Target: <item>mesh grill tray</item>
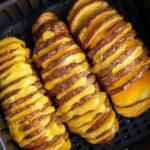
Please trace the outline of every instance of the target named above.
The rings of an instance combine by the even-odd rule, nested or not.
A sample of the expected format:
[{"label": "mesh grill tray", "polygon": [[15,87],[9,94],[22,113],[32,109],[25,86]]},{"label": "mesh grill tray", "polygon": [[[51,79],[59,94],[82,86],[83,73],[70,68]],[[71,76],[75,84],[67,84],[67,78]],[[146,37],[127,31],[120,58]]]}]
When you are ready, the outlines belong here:
[{"label": "mesh grill tray", "polygon": [[[12,0],[10,1],[8,0],[0,5],[0,39],[9,36],[15,36],[25,41],[28,47],[33,48],[33,43],[32,39],[31,30],[32,25],[37,17],[44,11],[51,11],[55,13],[61,19],[65,20],[67,15],[67,11],[73,0]],[[120,128],[119,132],[114,140],[107,144],[103,145],[91,145],[81,138],[75,135],[70,133],[70,136],[72,144],[72,150],[122,150],[128,147],[134,143],[144,138],[150,134],[150,110],[138,118],[132,119],[126,119],[119,116],[118,117],[120,124]],[[140,36],[148,46],[149,43],[146,34],[144,25],[141,20],[139,13],[136,8],[136,5],[133,4],[132,0],[109,0],[110,4],[114,6],[117,10],[125,16],[126,20],[130,21]],[[3,116],[0,111],[0,150],[19,150],[18,146],[12,140],[10,136]]]}]

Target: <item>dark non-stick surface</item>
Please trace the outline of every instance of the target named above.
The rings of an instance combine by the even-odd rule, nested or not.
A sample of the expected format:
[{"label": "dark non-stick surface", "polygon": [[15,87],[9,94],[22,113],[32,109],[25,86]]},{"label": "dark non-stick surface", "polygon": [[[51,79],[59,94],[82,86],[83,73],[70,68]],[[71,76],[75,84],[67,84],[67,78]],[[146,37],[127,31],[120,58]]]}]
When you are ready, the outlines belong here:
[{"label": "dark non-stick surface", "polygon": [[[11,4],[4,3],[4,5],[0,5],[0,39],[1,39],[7,36],[15,36],[23,40],[27,43],[27,46],[33,49],[33,42],[31,32],[31,28],[37,17],[44,11],[51,11],[55,13],[61,19],[66,20],[67,13],[70,6],[73,0],[11,0]],[[149,111],[139,117],[134,119],[129,119],[123,118],[119,116],[118,117],[120,124],[120,129],[114,140],[107,144],[103,145],[91,145],[81,138],[75,135],[70,133],[70,137],[72,142],[72,150],[122,150],[128,147],[134,143],[144,138],[150,134],[150,111]],[[126,20],[131,22],[141,38],[142,38],[147,46],[149,46],[149,40],[147,36],[145,25],[145,21],[142,21],[142,17],[138,11],[136,5],[133,5],[132,0],[109,0],[110,4],[114,7],[121,13],[124,15]],[[12,141],[10,136],[6,125],[2,113],[0,113],[0,149],[15,150],[19,149],[16,144]]]}]

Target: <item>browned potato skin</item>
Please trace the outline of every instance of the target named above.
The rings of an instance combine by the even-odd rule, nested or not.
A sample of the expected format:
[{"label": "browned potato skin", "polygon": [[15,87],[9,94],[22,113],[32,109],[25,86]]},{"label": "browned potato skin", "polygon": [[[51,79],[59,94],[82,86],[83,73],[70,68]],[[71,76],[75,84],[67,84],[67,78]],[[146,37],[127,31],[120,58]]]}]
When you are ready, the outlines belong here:
[{"label": "browned potato skin", "polygon": [[[101,98],[97,106],[94,105],[94,109],[86,106],[91,98],[98,94],[102,94],[100,90],[99,86],[96,81],[96,77],[92,74],[91,75],[90,67],[87,62],[86,57],[82,60],[80,56],[77,62],[72,63],[63,66],[59,68],[59,64],[60,65],[68,62],[66,61],[70,56],[74,57],[76,54],[80,54],[85,57],[80,47],[73,41],[65,24],[61,22],[58,18],[51,13],[43,13],[39,18],[33,27],[32,31],[36,43],[35,45],[34,54],[33,58],[38,67],[41,72],[41,76],[44,82],[45,86],[48,91],[49,95],[55,98],[55,101],[58,107],[57,112],[65,123],[66,123],[71,131],[78,134],[84,138],[91,143],[95,144],[99,144],[106,143],[112,140],[119,128],[117,119],[108,101],[107,97],[104,98],[99,95],[98,99]],[[80,98],[78,102],[74,103],[70,108],[69,106],[69,111],[61,110],[66,112],[64,113],[60,112],[61,108],[68,103],[69,104],[72,98],[76,97],[84,91],[90,86],[94,86],[94,93],[87,92],[84,97]],[[85,63],[89,66],[83,71],[74,73],[72,76],[65,79],[55,84],[53,88],[50,88],[46,85],[51,85],[54,80],[69,74],[75,67],[82,66],[83,63]],[[63,97],[59,99],[59,94],[66,91],[70,88],[83,78],[86,78],[86,82],[82,85],[67,92]],[[84,105],[86,111],[82,114],[74,114],[73,112],[78,109],[77,113],[84,110]],[[50,37],[44,40],[43,35],[48,31]],[[85,118],[87,114],[90,118],[91,113],[95,114],[93,118],[86,120]],[[105,123],[108,119],[109,118],[111,126],[109,128]],[[64,51],[72,47],[73,46],[75,47],[68,52],[63,54]],[[48,51],[40,57],[40,53],[44,52],[44,49]],[[93,105],[97,99],[92,99],[94,100],[89,103]],[[50,61],[47,66],[44,66],[44,62]],[[103,127],[110,132],[108,133],[102,130]],[[48,76],[44,77],[44,73],[48,73],[51,72]],[[77,122],[80,120],[81,125],[79,126]],[[64,41],[66,38],[70,40],[66,42]],[[62,40],[62,43],[56,43]],[[99,140],[95,142],[94,140],[97,140],[97,137]],[[82,122],[81,118],[85,119]],[[110,114],[111,112],[111,116],[106,114]],[[100,110],[103,108],[105,110]],[[52,58],[56,57],[56,59]]]},{"label": "browned potato skin", "polygon": [[[123,47],[126,46],[125,50],[121,53],[112,61],[107,63],[104,67],[99,67],[99,70],[92,69],[96,75],[100,83],[111,97],[114,104],[114,108],[116,109],[117,113],[123,116],[133,118],[131,117],[136,117],[140,115],[146,111],[150,108],[149,100],[150,92],[150,85],[149,81],[150,75],[145,76],[146,72],[150,69],[150,59],[147,54],[148,52],[144,46],[141,40],[137,39],[135,31],[132,29],[131,25],[124,21],[122,16],[119,13],[115,12],[105,16],[103,15],[114,9],[109,6],[97,13],[95,13],[91,16],[83,15],[82,11],[82,17],[80,17],[81,22],[85,18],[83,17],[89,18],[84,24],[83,22],[77,34],[72,31],[76,27],[75,24],[70,21],[70,16],[75,19],[80,13],[83,8],[83,4],[79,5],[73,15],[74,7],[80,0],[74,4],[69,12],[68,17],[68,23],[70,27],[71,32],[85,51],[92,64],[92,67],[95,68],[97,64],[103,65],[103,63],[108,61],[112,57],[116,54],[117,55],[117,51]],[[146,85],[143,87],[145,93],[147,96],[140,99],[135,95],[136,102],[131,98],[130,103],[134,106],[128,107],[128,103],[127,101],[126,106],[122,107],[117,105],[117,101],[118,99],[117,95],[119,94],[119,102],[120,100],[121,94],[123,91],[127,91],[127,93],[131,93],[128,89],[136,82]],[[135,59],[116,73],[113,73],[113,69],[118,66],[124,63],[127,59],[131,58],[131,56],[141,46],[142,53],[137,57],[134,56]],[[104,28],[112,21],[113,16],[120,16],[121,19],[112,26],[111,27],[111,23],[107,29]],[[132,76],[126,79],[124,78],[124,82],[120,85],[117,85],[117,82],[122,79],[126,76],[132,73]],[[140,63],[144,64],[138,69],[133,73],[132,69],[139,65]],[[134,110],[137,108],[137,103],[141,104],[141,107],[138,107],[138,111]],[[140,80],[143,76],[147,79],[143,81]],[[110,87],[116,84],[116,87],[112,89]],[[99,18],[99,22],[97,16],[104,16]],[[137,88],[135,88],[135,93],[137,92]],[[101,56],[99,59],[96,55]],[[117,40],[113,44],[113,40]],[[97,40],[96,44],[93,43]],[[133,42],[128,46],[131,41]],[[145,95],[142,92],[141,95]],[[124,95],[121,96],[124,98]],[[147,85],[145,84],[147,81]],[[94,38],[94,40],[91,39]],[[101,1],[103,0],[98,0]],[[95,25],[94,23],[95,20]],[[100,31],[101,28],[101,33]],[[124,32],[127,31],[129,32]]]}]

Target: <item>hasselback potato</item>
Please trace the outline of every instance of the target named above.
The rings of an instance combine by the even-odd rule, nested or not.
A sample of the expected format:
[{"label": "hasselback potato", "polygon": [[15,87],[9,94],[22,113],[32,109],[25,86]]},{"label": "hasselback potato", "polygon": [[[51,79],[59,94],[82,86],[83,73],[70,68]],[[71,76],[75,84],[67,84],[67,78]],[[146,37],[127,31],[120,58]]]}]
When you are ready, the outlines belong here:
[{"label": "hasselback potato", "polygon": [[30,54],[30,50],[25,47],[25,43],[18,39],[12,37],[8,37],[0,41],[0,58],[1,56],[0,63],[0,101],[5,117],[6,121],[7,121],[10,133],[14,141],[18,143],[20,147],[30,150],[69,150],[71,145],[67,135],[65,127],[57,116],[54,108],[51,104],[50,99],[45,95],[46,89],[45,91],[43,87],[32,66],[31,66],[29,58]]},{"label": "hasselback potato", "polygon": [[105,88],[107,92],[111,97],[112,101],[117,112],[122,115],[128,117],[134,117],[138,116],[147,110],[150,106],[150,59],[148,56],[148,51],[144,46],[141,40],[137,38],[137,36],[130,23],[127,23],[121,15],[104,0],[77,0],[72,7],[69,13],[68,18],[68,23],[70,27],[71,32],[76,38],[84,50],[91,62],[92,66],[92,72],[96,74],[100,84]]},{"label": "hasselback potato", "polygon": [[36,65],[39,69],[41,73],[41,76],[44,82],[45,87],[48,91],[49,95],[55,98],[55,103],[58,105],[57,112],[61,117],[63,121],[67,124],[70,130],[74,133],[78,134],[84,138],[91,143],[96,144],[104,143],[110,141],[114,136],[118,129],[118,122],[116,116],[109,103],[107,98],[106,93],[100,91],[98,84],[97,84],[95,76],[91,73],[89,65],[85,57],[85,55],[77,44],[73,40],[70,36],[67,28],[64,23],[57,18],[54,14],[48,12],[41,15],[36,22],[33,27],[33,35],[36,43],[35,46],[33,59],[36,63]]}]

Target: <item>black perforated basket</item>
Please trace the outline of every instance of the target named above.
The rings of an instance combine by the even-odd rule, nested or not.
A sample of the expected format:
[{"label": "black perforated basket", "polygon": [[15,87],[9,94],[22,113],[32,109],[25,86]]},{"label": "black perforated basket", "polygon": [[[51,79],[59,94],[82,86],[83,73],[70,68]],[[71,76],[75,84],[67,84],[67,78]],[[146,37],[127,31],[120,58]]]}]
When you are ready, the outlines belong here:
[{"label": "black perforated basket", "polygon": [[[28,47],[33,48],[33,42],[31,32],[31,28],[37,17],[44,11],[51,11],[55,13],[61,19],[66,20],[67,13],[70,6],[73,0],[8,0],[0,5],[0,39],[1,39],[7,36],[15,36],[25,41]],[[118,117],[120,124],[120,128],[119,132],[113,141],[107,144],[103,145],[92,145],[88,143],[81,138],[75,135],[70,133],[70,138],[72,142],[72,150],[122,150],[129,147],[136,142],[150,135],[150,113],[149,111],[139,117],[134,119],[126,119],[119,116]],[[126,20],[131,22],[141,38],[144,40],[145,45],[149,47],[150,40],[147,38],[146,25],[146,19],[143,20],[141,12],[138,11],[137,2],[141,0],[134,1],[130,0],[108,0],[112,6],[113,6],[121,13],[125,16]],[[0,150],[17,150],[19,149],[16,143],[13,142],[10,136],[3,116],[0,111]]]}]

